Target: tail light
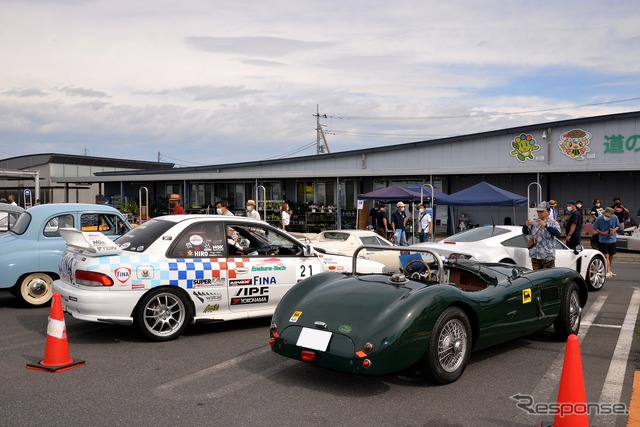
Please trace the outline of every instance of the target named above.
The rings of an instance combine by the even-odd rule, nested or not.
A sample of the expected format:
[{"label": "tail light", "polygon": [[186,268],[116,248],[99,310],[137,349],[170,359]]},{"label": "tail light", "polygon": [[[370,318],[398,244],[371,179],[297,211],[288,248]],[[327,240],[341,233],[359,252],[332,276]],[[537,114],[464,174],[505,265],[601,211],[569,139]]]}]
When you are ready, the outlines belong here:
[{"label": "tail light", "polygon": [[113,286],[114,282],[108,275],[99,272],[95,272],[80,270],[76,270],[75,275],[75,280],[77,284],[87,286],[92,286],[96,287],[103,286]]},{"label": "tail light", "polygon": [[307,350],[303,350],[301,353],[301,358],[303,361],[314,362],[316,358],[316,353],[312,351]]}]

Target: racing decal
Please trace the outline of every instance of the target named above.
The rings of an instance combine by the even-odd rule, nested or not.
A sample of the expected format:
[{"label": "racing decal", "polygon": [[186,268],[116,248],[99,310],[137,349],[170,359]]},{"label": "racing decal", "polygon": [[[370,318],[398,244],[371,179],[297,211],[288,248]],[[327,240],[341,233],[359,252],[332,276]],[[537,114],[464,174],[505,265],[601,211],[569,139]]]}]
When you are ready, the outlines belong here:
[{"label": "racing decal", "polygon": [[530,288],[529,288],[522,290],[522,303],[525,304],[530,303],[532,300],[532,292]]},{"label": "racing decal", "polygon": [[197,234],[196,234],[189,236],[189,241],[192,245],[197,246],[201,246],[204,241],[203,237]]},{"label": "racing decal", "polygon": [[352,327],[348,325],[340,325],[338,329],[339,331],[340,332],[346,334],[350,333],[352,331]]},{"label": "racing decal", "polygon": [[203,311],[203,313],[209,313],[214,312],[219,310],[220,306],[219,304],[208,304]]},{"label": "racing decal", "polygon": [[269,299],[268,295],[269,287],[248,287],[246,288],[239,288],[231,300],[231,305],[249,304],[260,303],[267,303]]},{"label": "racing decal", "polygon": [[205,279],[193,279],[187,281],[187,288],[202,288],[220,286],[224,286],[225,282],[225,278],[207,278]]},{"label": "racing decal", "polygon": [[150,279],[154,276],[154,271],[153,267],[149,266],[138,266],[136,269],[136,277],[139,279]]},{"label": "racing decal", "polygon": [[302,314],[302,311],[295,311],[292,315],[289,321],[293,323],[296,323]]},{"label": "racing decal", "polygon": [[123,284],[124,284],[130,279],[131,275],[131,269],[126,267],[119,267],[114,270],[114,275],[119,282]]},{"label": "racing decal", "polygon": [[269,259],[258,260],[252,268],[251,271],[256,272],[256,271],[260,272],[265,271],[283,271],[287,269],[284,263],[281,259],[277,258],[267,258]]},{"label": "racing decal", "polygon": [[132,282],[131,287],[132,290],[139,289],[144,289],[145,287],[145,285],[143,284],[133,284]]},{"label": "racing decal", "polygon": [[59,264],[59,270],[62,280],[68,283],[72,283],[72,269],[75,264],[75,260],[73,255],[69,253],[65,253],[61,260]]},{"label": "racing decal", "polygon": [[193,295],[199,300],[203,303],[206,301],[221,301],[222,297],[222,294],[217,292],[193,291]]},{"label": "racing decal", "polygon": [[273,285],[277,284],[276,277],[272,276],[263,277],[261,276],[254,276],[253,279],[253,284],[256,285]]},{"label": "racing decal", "polygon": [[253,284],[252,279],[246,279],[230,280],[229,282],[229,286],[245,286]]}]

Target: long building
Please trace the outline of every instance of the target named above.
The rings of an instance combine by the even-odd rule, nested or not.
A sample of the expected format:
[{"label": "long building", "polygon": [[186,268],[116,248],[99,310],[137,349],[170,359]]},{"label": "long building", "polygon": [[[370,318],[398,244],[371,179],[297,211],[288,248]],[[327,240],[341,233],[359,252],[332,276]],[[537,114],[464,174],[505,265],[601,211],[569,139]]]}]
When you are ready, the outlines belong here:
[{"label": "long building", "polygon": [[[362,227],[370,204],[358,205],[358,195],[393,184],[429,183],[445,193],[453,193],[483,180],[512,192],[529,197],[530,201],[556,199],[562,211],[567,200],[581,199],[587,214],[594,198],[602,199],[603,205],[611,205],[613,197],[619,197],[630,210],[630,221],[635,221],[640,202],[638,187],[640,167],[640,111],[537,124],[466,135],[373,148],[284,159],[182,168],[167,164],[149,162],[133,167],[80,171],[70,175],[58,166],[51,168],[50,182],[63,188],[64,199],[73,201],[69,195],[90,185],[99,196],[124,202],[149,198],[151,216],[168,213],[168,194],[179,193],[188,212],[202,211],[219,200],[226,200],[238,214],[242,214],[247,199],[257,199],[260,212],[269,220],[277,220],[280,202],[287,199],[294,209],[294,228],[300,231],[313,231],[323,228],[345,228]],[[527,207],[470,207],[463,207],[471,223],[481,224],[525,221]],[[463,208],[437,209],[437,223],[441,229],[462,213]],[[0,161],[0,166],[10,169],[24,169],[25,156]],[[24,188],[25,182],[17,181],[17,188]]]}]

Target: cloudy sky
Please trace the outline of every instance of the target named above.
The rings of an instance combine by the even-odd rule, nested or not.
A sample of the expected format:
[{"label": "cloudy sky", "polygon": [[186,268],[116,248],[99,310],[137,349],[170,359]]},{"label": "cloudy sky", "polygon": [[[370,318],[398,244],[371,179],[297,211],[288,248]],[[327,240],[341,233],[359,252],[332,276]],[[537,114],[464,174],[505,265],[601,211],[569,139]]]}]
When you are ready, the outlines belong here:
[{"label": "cloudy sky", "polygon": [[185,166],[232,163],[316,154],[316,110],[331,152],[417,141],[564,119],[640,110],[640,12],[636,1],[492,0],[475,1],[281,0],[196,1],[132,0],[0,0],[0,158],[48,152],[146,160],[161,160]]}]

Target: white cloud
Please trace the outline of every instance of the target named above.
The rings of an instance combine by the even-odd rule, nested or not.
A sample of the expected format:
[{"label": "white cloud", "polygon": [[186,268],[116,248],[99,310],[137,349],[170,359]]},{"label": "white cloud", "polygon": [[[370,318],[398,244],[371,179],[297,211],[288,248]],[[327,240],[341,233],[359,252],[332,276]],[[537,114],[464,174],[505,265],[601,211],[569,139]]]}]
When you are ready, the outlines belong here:
[{"label": "white cloud", "polygon": [[[361,117],[357,119],[328,119],[324,121],[332,151],[403,142],[515,126],[549,120],[639,109],[639,101],[560,110],[555,108],[598,103],[640,96],[637,21],[636,2],[622,1],[605,6],[598,0],[575,2],[542,1],[525,3],[504,0],[435,2],[417,0],[398,2],[366,1],[316,3],[309,0],[260,2],[187,1],[182,3],[144,0],[133,2],[97,0],[93,1],[0,1],[3,62],[0,73],[0,153],[27,154],[45,151],[80,153],[85,147],[93,155],[155,159],[157,151],[202,164],[257,160],[293,151],[314,141],[316,104],[329,116]],[[512,114],[547,109],[549,113]],[[314,147],[300,154],[314,154]]]}]

